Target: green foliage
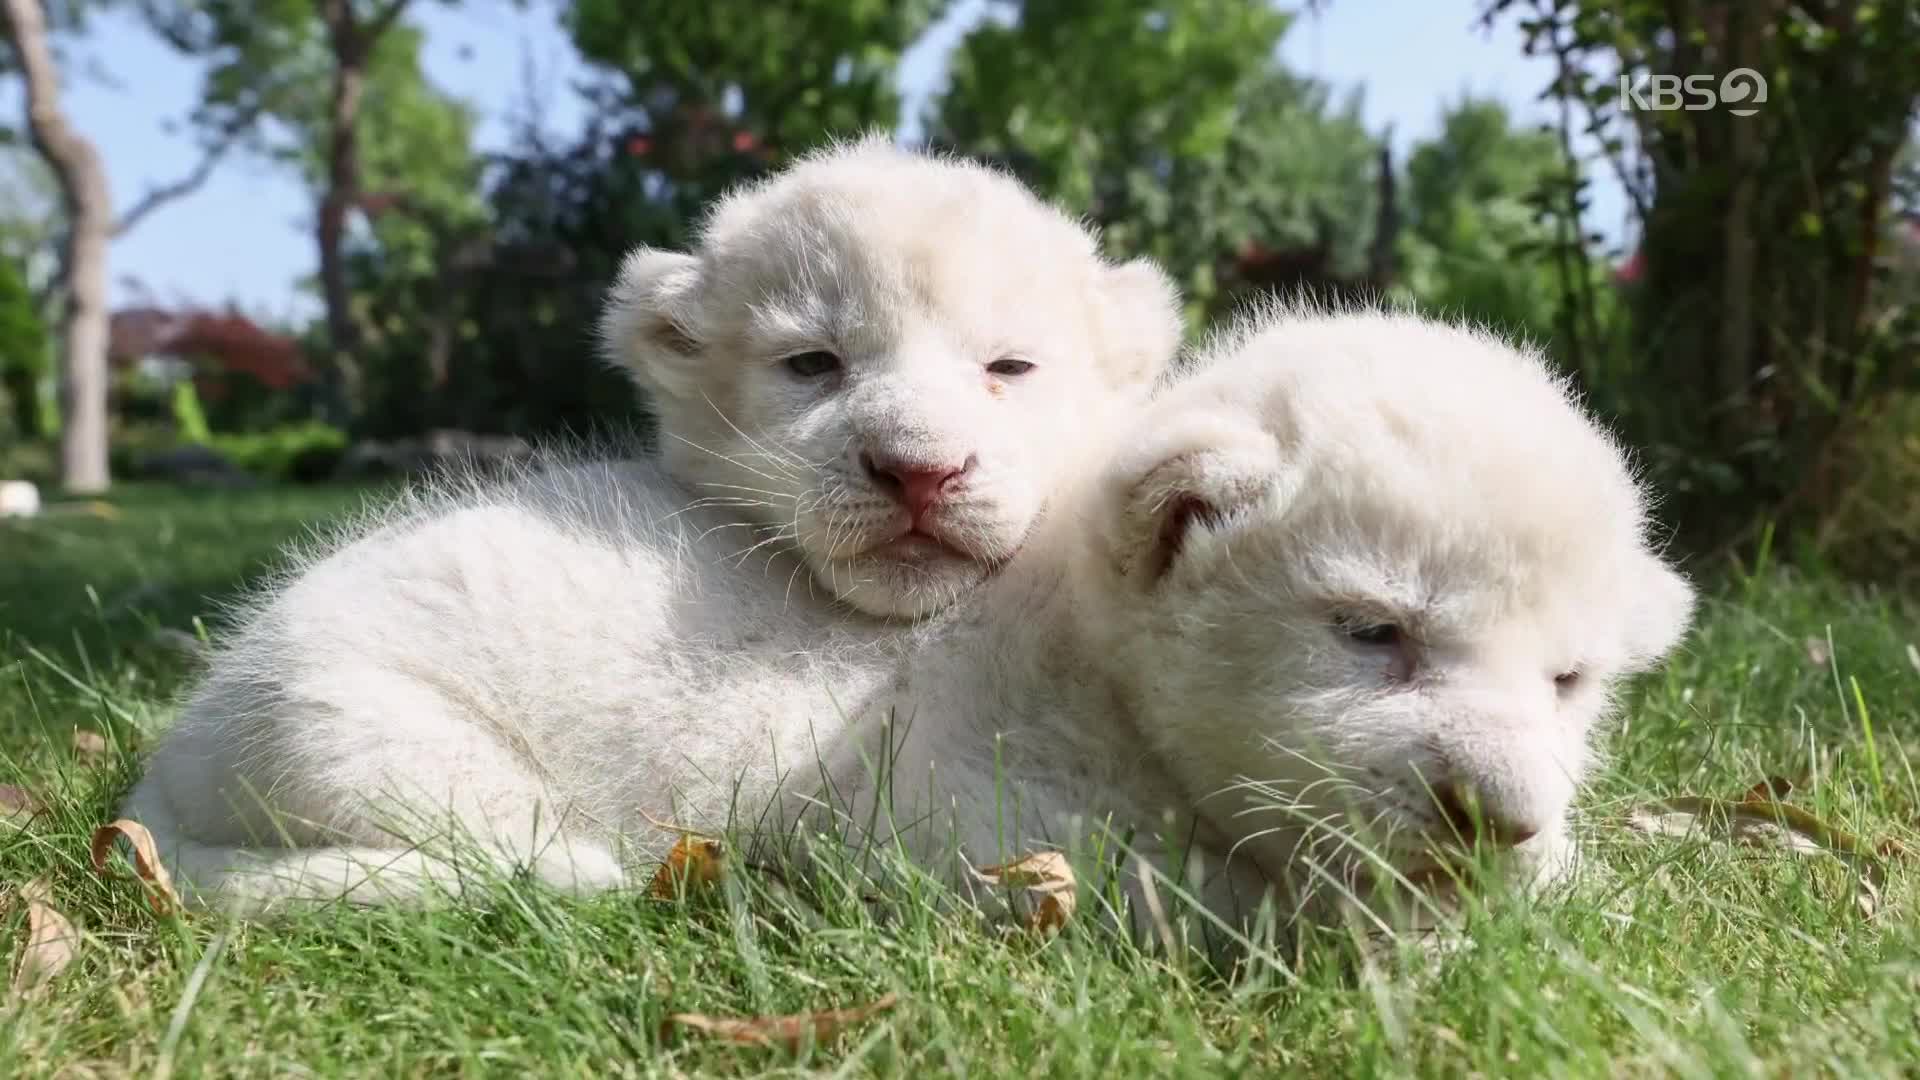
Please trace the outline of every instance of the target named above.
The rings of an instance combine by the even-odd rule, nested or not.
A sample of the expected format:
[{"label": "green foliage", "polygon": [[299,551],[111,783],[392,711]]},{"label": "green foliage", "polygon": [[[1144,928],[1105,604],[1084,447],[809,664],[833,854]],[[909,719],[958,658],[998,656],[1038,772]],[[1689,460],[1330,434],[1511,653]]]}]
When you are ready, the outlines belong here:
[{"label": "green foliage", "polygon": [[345,432],[319,421],[307,421],[254,432],[228,433],[210,433],[204,442],[242,469],[256,476],[279,482],[313,482],[330,478],[350,443]]},{"label": "green foliage", "polygon": [[395,267],[386,251],[357,251],[351,265],[356,300],[368,333],[365,433],[388,437],[441,425],[533,435],[627,427],[635,421],[635,394],[626,379],[600,362],[592,336],[602,297],[625,253],[638,243],[681,248],[700,211],[727,187],[834,136],[894,123],[899,111],[892,78],[900,53],[938,13],[940,4],[826,0],[790,5],[664,5],[636,20],[629,4],[582,0],[567,8],[566,23],[577,45],[609,78],[592,91],[589,130],[571,145],[554,146],[530,123],[484,173],[479,220],[453,220],[436,234],[434,272],[413,275]]},{"label": "green foliage", "polygon": [[319,420],[305,420],[243,431],[208,431],[198,437],[169,422],[121,419],[112,436],[111,451],[115,472],[138,477],[149,455],[164,454],[187,446],[208,448],[250,476],[272,484],[322,482],[330,480],[352,442],[347,433]]},{"label": "green foliage", "polygon": [[[392,274],[386,261],[364,254],[351,263],[356,293],[377,333],[369,338],[366,407],[358,425],[367,435],[391,438],[438,426],[532,436],[623,427],[636,420],[636,396],[627,378],[601,361],[592,335],[606,286],[614,279],[621,259],[634,244],[682,245],[693,208],[686,189],[662,183],[660,171],[622,151],[622,142],[595,125],[574,145],[552,149],[530,132],[518,152],[494,162],[485,192],[489,226],[463,237],[437,275],[407,279]],[[703,167],[731,177],[745,174],[740,164],[717,162]]]},{"label": "green foliage", "polygon": [[994,20],[970,33],[950,60],[950,88],[937,105],[935,129],[947,140],[976,151],[1034,158],[1037,183],[1069,205],[1095,212],[1102,220],[1125,220],[1129,185],[1157,187],[1156,167],[1188,159],[1216,159],[1223,155],[1235,125],[1249,119],[1238,96],[1244,84],[1264,70],[1290,20],[1279,10],[1241,0],[1121,0],[1050,0],[1044,3],[1007,3],[993,8]]},{"label": "green foliage", "polygon": [[[1626,294],[1631,317],[1622,337],[1594,311],[1604,295],[1573,274],[1561,282],[1576,334],[1562,345],[1579,353],[1597,402],[1618,417],[1684,515],[1693,543],[1738,536],[1757,521],[1778,519],[1791,530],[1816,524],[1844,501],[1848,480],[1833,467],[1888,409],[1888,398],[1920,387],[1920,312],[1891,285],[1885,250],[1896,237],[1887,218],[1920,92],[1920,0],[1824,5],[1723,5],[1642,0],[1498,0],[1485,6],[1489,17],[1514,16],[1536,50],[1557,58],[1560,71],[1551,91],[1565,107],[1563,145],[1576,129],[1594,132],[1639,214],[1641,277]],[[1615,70],[1637,85],[1651,76],[1711,76],[1751,68],[1766,78],[1768,97],[1737,117],[1730,108],[1640,109],[1623,100]],[[1583,208],[1583,190],[1570,184],[1552,204],[1564,221]]]},{"label": "green foliage", "polygon": [[[52,384],[54,339],[49,324],[58,316],[40,293],[52,269],[55,240],[65,227],[63,202],[51,171],[30,144],[0,144],[0,400],[0,429],[26,439],[44,437],[58,431],[58,407]],[[0,74],[11,59],[11,50],[0,46]]]},{"label": "green foliage", "polygon": [[[315,0],[144,0],[149,21],[178,48],[207,62],[194,123],[209,134],[244,125],[249,116],[275,122],[249,126],[252,150],[295,171],[315,193],[324,188],[328,169],[329,103],[335,62]],[[399,22],[374,41],[368,59],[358,129],[361,191],[375,203],[375,232],[383,248],[413,273],[425,273],[431,265],[431,245],[424,222],[469,222],[481,214],[475,192],[476,167],[469,144],[474,120],[469,107],[431,86],[419,64],[422,32]]]},{"label": "green foliage", "polygon": [[1279,248],[1327,244],[1332,268],[1357,274],[1365,260],[1374,207],[1369,175],[1377,146],[1360,122],[1357,96],[1335,111],[1324,87],[1281,70],[1272,59],[1291,16],[1271,6],[1232,0],[1091,2],[1001,4],[993,20],[966,38],[952,56],[950,89],[937,101],[931,126],[940,143],[1008,161],[1043,192],[1102,227],[1108,248],[1115,255],[1151,255],[1164,263],[1186,289],[1197,316],[1223,291],[1222,262],[1251,244]]},{"label": "green foliage", "polygon": [[65,226],[62,198],[52,171],[30,146],[22,144],[0,145],[0,256],[19,261],[21,270],[30,287],[38,287],[38,278],[45,275],[35,263],[49,261],[56,238]]},{"label": "green foliage", "polygon": [[1154,225],[1157,241],[1145,246],[1185,282],[1194,308],[1219,312],[1237,282],[1221,265],[1248,251],[1306,251],[1315,253],[1314,275],[1353,280],[1376,272],[1370,261],[1379,196],[1374,174],[1380,143],[1363,125],[1358,90],[1336,107],[1326,86],[1273,68],[1259,72],[1238,90],[1238,116],[1219,159],[1176,166]]},{"label": "green foliage", "polygon": [[[430,275],[440,254],[438,238],[449,232],[473,226],[483,219],[484,209],[477,192],[479,165],[470,149],[474,117],[468,107],[428,84],[418,62],[423,37],[414,27],[399,26],[382,37],[373,52],[359,137],[362,190],[392,207],[369,206],[374,234],[385,257],[398,263],[405,274]],[[325,164],[315,158],[302,161],[302,169],[316,189]]]},{"label": "green foliage", "polygon": [[[1558,253],[1555,225],[1540,214],[1539,199],[1568,169],[1556,139],[1548,133],[1514,131],[1506,108],[1498,102],[1466,99],[1446,109],[1438,135],[1414,149],[1406,165],[1406,226],[1399,240],[1403,287],[1427,309],[1476,320],[1543,344],[1551,342],[1560,328],[1561,290],[1553,259]],[[1588,273],[1597,272],[1583,247],[1574,253]]]},{"label": "green foliage", "polygon": [[725,113],[732,128],[749,131],[784,153],[798,152],[833,137],[896,121],[899,106],[894,81],[900,54],[941,14],[947,0],[794,0],[773,4],[752,0],[704,0],[700,3],[652,4],[641,18],[627,0],[574,0],[566,8],[565,22],[583,57],[619,75],[629,103],[646,111],[653,132],[666,135],[674,120],[693,122],[709,111]]},{"label": "green foliage", "polygon": [[176,430],[183,441],[194,443],[205,444],[212,440],[212,432],[192,379],[180,379],[174,383],[171,394],[172,414]]},{"label": "green foliage", "polygon": [[41,388],[51,367],[51,340],[35,308],[22,266],[17,259],[0,257],[0,395],[6,398],[6,416],[14,433],[21,438],[32,438],[41,434]]}]

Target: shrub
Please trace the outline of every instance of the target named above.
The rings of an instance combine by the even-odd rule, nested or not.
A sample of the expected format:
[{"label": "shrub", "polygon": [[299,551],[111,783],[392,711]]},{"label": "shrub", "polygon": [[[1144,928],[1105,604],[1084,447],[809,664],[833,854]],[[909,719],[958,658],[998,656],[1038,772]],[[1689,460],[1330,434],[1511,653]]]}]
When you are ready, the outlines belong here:
[{"label": "shrub", "polygon": [[330,479],[349,445],[344,431],[319,421],[308,421],[255,432],[211,435],[206,443],[240,468],[264,479],[310,483]]},{"label": "shrub", "polygon": [[1920,588],[1920,392],[1891,396],[1884,411],[1860,426],[1854,437],[1837,442],[1829,469],[1836,491],[1814,531],[1813,546],[1820,560],[1847,574],[1904,588]]}]

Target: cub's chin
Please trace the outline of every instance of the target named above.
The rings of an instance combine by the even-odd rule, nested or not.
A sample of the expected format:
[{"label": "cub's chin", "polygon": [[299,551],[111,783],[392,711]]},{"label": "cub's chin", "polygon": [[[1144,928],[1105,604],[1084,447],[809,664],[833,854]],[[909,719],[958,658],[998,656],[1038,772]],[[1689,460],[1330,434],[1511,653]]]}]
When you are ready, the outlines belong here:
[{"label": "cub's chin", "polygon": [[991,578],[1012,559],[1024,544],[1025,536],[1010,529],[975,527],[943,529],[929,534],[916,531],[868,540],[849,554],[843,553],[855,545],[844,540],[836,553],[806,550],[806,560],[818,584],[850,608],[877,617],[910,620],[925,618],[949,606]]},{"label": "cub's chin", "polygon": [[847,605],[873,616],[903,619],[918,619],[939,611],[991,577],[998,564],[987,564],[947,546],[914,540],[834,561],[815,572],[818,580]]}]

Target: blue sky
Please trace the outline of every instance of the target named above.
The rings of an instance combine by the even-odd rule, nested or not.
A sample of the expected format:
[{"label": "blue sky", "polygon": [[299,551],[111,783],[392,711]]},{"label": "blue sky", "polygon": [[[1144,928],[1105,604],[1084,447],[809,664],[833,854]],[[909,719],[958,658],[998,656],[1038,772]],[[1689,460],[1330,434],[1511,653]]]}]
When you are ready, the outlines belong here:
[{"label": "blue sky", "polygon": [[[1318,76],[1340,89],[1363,85],[1366,122],[1377,132],[1391,123],[1398,151],[1434,130],[1442,106],[1466,92],[1501,98],[1528,119],[1545,116],[1535,99],[1551,74],[1545,61],[1522,56],[1518,33],[1510,24],[1487,32],[1474,25],[1479,0],[1338,0],[1319,16],[1303,16],[1284,41],[1281,54],[1291,69]],[[230,158],[205,187],[159,211],[113,246],[114,302],[121,305],[149,296],[164,304],[237,302],[259,316],[309,315],[318,305],[297,284],[315,268],[308,195],[293,177],[267,162]],[[69,107],[78,126],[93,137],[106,159],[116,205],[125,208],[151,187],[186,174],[198,157],[185,131],[167,132],[168,122],[183,119],[196,98],[198,73],[125,18],[104,18],[72,57],[68,77]],[[478,142],[497,147],[505,136],[504,117],[523,84],[524,65],[531,61],[544,84],[555,88],[545,122],[560,132],[578,129],[583,105],[563,88],[584,71],[546,3],[519,10],[498,0],[472,0],[453,9],[419,3],[414,16],[428,31],[425,67],[436,84],[474,105],[481,118]],[[908,57],[900,78],[911,110],[940,82],[944,52],[978,13],[979,0],[964,0]],[[1604,186],[1597,195],[1594,225],[1612,236],[1620,231],[1619,193]],[[11,86],[0,97],[0,109],[17,116],[20,96]]]}]

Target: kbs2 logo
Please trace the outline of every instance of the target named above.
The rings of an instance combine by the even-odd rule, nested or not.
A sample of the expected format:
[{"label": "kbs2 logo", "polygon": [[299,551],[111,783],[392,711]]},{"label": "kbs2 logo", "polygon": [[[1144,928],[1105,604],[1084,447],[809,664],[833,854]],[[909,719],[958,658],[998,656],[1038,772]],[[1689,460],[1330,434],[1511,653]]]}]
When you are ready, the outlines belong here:
[{"label": "kbs2 logo", "polygon": [[1725,106],[1733,116],[1753,116],[1768,97],[1767,81],[1759,72],[1749,68],[1736,68],[1719,77],[1708,75],[1656,75],[1643,77],[1637,84],[1624,74],[1619,77],[1620,107],[1623,111],[1632,109],[1656,111],[1688,110],[1699,111]]}]

